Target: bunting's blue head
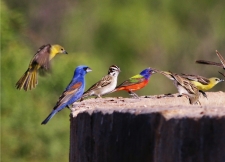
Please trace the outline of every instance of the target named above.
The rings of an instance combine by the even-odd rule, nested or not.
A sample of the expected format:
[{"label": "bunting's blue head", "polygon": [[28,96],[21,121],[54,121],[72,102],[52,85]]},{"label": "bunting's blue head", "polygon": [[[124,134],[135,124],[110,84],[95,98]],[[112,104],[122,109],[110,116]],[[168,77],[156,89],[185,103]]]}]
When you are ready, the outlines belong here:
[{"label": "bunting's blue head", "polygon": [[141,75],[146,79],[148,80],[153,73],[155,73],[155,71],[153,71],[150,67],[146,69],[141,72],[140,75]]},{"label": "bunting's blue head", "polygon": [[75,77],[79,75],[83,76],[89,72],[93,70],[92,69],[85,65],[81,65],[79,66],[75,69],[74,74]]}]

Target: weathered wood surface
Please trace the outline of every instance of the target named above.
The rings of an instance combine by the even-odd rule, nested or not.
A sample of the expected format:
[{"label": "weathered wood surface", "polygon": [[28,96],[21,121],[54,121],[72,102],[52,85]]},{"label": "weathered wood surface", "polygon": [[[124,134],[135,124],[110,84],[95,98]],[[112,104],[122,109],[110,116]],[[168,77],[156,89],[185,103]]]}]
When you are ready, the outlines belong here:
[{"label": "weathered wood surface", "polygon": [[72,110],[71,121],[70,150],[70,162],[225,162],[225,92],[207,93],[208,99],[201,98],[201,105],[189,105],[187,99],[184,97],[179,98],[175,97],[158,98],[156,97],[136,99],[122,98],[88,99],[80,103],[76,103],[77,107]]}]

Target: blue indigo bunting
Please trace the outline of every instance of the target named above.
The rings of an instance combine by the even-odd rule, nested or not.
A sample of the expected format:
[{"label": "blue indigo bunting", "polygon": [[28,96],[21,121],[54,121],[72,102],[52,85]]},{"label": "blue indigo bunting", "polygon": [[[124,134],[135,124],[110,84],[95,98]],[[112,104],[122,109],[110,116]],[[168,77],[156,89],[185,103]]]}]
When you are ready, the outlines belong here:
[{"label": "blue indigo bunting", "polygon": [[47,124],[47,123],[53,116],[64,108],[67,107],[69,107],[69,105],[80,99],[83,94],[85,87],[85,76],[88,72],[93,71],[89,67],[81,65],[76,68],[74,72],[74,75],[71,81],[65,90],[59,98],[59,99],[52,111],[49,115],[41,124]]}]

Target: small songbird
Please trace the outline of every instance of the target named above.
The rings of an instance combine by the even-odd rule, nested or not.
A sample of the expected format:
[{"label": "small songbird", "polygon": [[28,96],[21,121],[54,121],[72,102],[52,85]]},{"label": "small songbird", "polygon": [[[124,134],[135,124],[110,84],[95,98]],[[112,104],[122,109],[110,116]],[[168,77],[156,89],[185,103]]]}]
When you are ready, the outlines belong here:
[{"label": "small songbird", "polygon": [[219,83],[224,81],[223,79],[217,78],[216,77],[206,78],[202,76],[196,75],[183,74],[181,75],[184,79],[185,78],[192,82],[199,90],[203,95],[203,96],[207,97],[204,91],[210,90],[212,88]]},{"label": "small songbird", "polygon": [[113,65],[109,67],[108,74],[105,76],[99,81],[93,85],[85,92],[84,93],[81,99],[82,102],[83,98],[91,96],[96,96],[100,98],[101,98],[101,96],[106,94],[110,92],[115,89],[115,88],[117,84],[117,79],[120,72],[121,72],[119,67],[115,65]]},{"label": "small songbird", "polygon": [[161,71],[161,70],[154,69],[154,71],[162,74],[171,80],[173,80],[175,87],[177,88],[180,95],[180,96],[184,95],[188,97],[189,99],[190,104],[192,104],[199,103],[200,105],[199,98],[200,94],[198,88],[188,80],[179,75],[178,74],[165,71]]},{"label": "small songbird", "polygon": [[110,93],[122,90],[128,91],[127,92],[134,97],[139,98],[137,94],[132,91],[134,91],[144,88],[148,83],[151,75],[155,73],[155,71],[153,71],[150,67],[140,72],[140,74],[138,74],[130,78],[119,85]]},{"label": "small songbird", "polygon": [[[220,53],[216,50],[216,53],[221,62],[222,63],[218,63],[210,61],[201,60],[197,60],[196,63],[210,65],[214,65],[215,66],[222,67],[225,71],[225,60]],[[225,77],[225,73],[223,74],[222,72],[218,72]]]},{"label": "small songbird", "polygon": [[50,60],[56,56],[58,54],[68,54],[62,46],[58,45],[52,45],[49,44],[41,46],[34,56],[30,62],[29,66],[27,70],[23,75],[18,81],[16,84],[16,88],[19,89],[24,89],[26,92],[29,88],[30,91],[33,87],[34,89],[38,83],[37,75],[37,71],[38,72],[42,75],[46,73],[46,72],[50,70]]},{"label": "small songbird", "polygon": [[80,99],[84,91],[85,87],[85,76],[88,72],[92,71],[91,68],[87,67],[88,66],[81,65],[76,68],[74,72],[74,75],[71,81],[65,90],[59,98],[59,99],[52,111],[49,115],[41,124],[47,124],[47,123],[53,116],[64,108],[67,107],[69,108],[69,105],[73,104],[76,101]]}]

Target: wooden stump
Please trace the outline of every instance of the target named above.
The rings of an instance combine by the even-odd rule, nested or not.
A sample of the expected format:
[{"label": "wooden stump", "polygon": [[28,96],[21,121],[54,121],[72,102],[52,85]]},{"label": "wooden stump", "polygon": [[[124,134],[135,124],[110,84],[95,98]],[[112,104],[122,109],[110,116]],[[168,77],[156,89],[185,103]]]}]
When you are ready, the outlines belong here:
[{"label": "wooden stump", "polygon": [[[189,105],[186,98],[156,98],[126,99],[123,98],[89,99],[77,104],[81,104],[77,108],[73,109],[71,117],[70,152],[70,162],[225,162],[225,93],[221,92],[220,96],[224,97],[215,104],[214,100],[210,101],[201,101],[202,105]],[[209,100],[212,95],[207,93]],[[171,102],[166,101],[171,99]],[[159,104],[155,105],[156,101]]]}]

